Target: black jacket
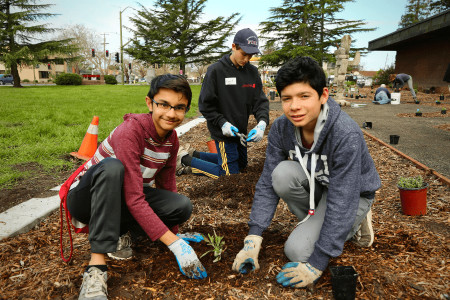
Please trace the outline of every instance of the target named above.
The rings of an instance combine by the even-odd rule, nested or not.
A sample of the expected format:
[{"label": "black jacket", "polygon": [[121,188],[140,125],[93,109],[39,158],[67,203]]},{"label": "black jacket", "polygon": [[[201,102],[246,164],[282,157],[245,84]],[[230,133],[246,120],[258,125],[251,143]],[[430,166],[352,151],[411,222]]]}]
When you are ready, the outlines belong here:
[{"label": "black jacket", "polygon": [[227,121],[238,128],[241,133],[247,134],[248,121],[250,114],[253,114],[258,122],[262,120],[269,124],[269,102],[262,90],[262,83],[257,68],[249,63],[242,67],[236,68],[230,59],[230,55],[227,54],[208,68],[201,90],[199,98],[199,109],[207,121],[207,125],[212,138],[219,141],[237,141],[238,137],[227,137],[222,134],[221,126]]}]

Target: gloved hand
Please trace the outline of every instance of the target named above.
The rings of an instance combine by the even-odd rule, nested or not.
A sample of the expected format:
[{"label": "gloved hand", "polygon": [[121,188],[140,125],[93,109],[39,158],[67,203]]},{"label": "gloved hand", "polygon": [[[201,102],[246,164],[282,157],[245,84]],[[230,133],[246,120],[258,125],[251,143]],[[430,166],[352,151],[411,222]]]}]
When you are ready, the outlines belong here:
[{"label": "gloved hand", "polygon": [[223,135],[230,137],[235,136],[235,132],[239,132],[239,129],[230,123],[229,122],[225,122],[221,127]]},{"label": "gloved hand", "polygon": [[184,233],[181,234],[179,233],[178,232],[177,236],[182,239],[187,243],[189,244],[189,242],[200,242],[204,240],[203,236],[199,233],[195,232],[188,232]]},{"label": "gloved hand", "polygon": [[267,125],[265,121],[260,121],[257,125],[257,126],[252,129],[249,133],[248,135],[247,142],[256,142],[260,141],[263,137],[265,129]]},{"label": "gloved hand", "polygon": [[170,250],[174,253],[180,270],[182,274],[190,278],[198,279],[202,279],[208,277],[205,269],[199,260],[192,247],[187,244],[183,239],[179,239],[174,242],[168,246]]},{"label": "gloved hand", "polygon": [[242,250],[238,253],[233,263],[232,270],[245,274],[251,271],[258,270],[259,268],[258,257],[262,242],[263,238],[257,235],[248,235],[244,240],[244,246]]},{"label": "gloved hand", "polygon": [[277,282],[281,284],[286,287],[304,288],[310,284],[314,283],[319,279],[323,272],[315,268],[308,263],[298,262],[289,262],[283,266],[282,271],[276,276]]}]

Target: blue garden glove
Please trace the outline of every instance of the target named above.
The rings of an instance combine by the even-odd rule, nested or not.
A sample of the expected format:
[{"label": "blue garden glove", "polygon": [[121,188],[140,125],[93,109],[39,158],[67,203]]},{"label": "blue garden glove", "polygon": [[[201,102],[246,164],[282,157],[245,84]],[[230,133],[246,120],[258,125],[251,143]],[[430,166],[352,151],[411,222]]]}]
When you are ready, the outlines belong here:
[{"label": "blue garden glove", "polygon": [[201,263],[192,247],[186,243],[183,239],[179,239],[174,242],[168,246],[169,248],[174,254],[176,258],[179,268],[183,275],[187,276],[188,278],[201,279],[206,278],[207,274],[205,269]]},{"label": "blue garden glove", "polygon": [[199,233],[195,232],[187,232],[182,234],[178,233],[177,236],[182,239],[187,243],[189,244],[189,242],[200,242],[204,240],[203,236]]},{"label": "blue garden glove", "polygon": [[249,133],[248,135],[247,142],[256,142],[260,141],[263,137],[264,133],[265,130],[267,125],[265,121],[260,121],[257,125],[257,126],[252,129]]},{"label": "blue garden glove", "polygon": [[319,279],[323,272],[315,268],[308,263],[298,262],[290,262],[284,265],[280,273],[276,276],[277,282],[281,284],[285,287],[303,288],[315,282]]},{"label": "blue garden glove", "polygon": [[239,132],[239,129],[230,123],[229,122],[225,122],[221,127],[223,135],[226,136],[231,137],[236,136],[235,133]]},{"label": "blue garden glove", "polygon": [[242,250],[238,253],[235,259],[233,264],[232,269],[233,270],[240,273],[245,274],[251,271],[254,271],[259,269],[258,257],[262,242],[263,238],[257,235],[248,235],[244,241],[244,246]]}]

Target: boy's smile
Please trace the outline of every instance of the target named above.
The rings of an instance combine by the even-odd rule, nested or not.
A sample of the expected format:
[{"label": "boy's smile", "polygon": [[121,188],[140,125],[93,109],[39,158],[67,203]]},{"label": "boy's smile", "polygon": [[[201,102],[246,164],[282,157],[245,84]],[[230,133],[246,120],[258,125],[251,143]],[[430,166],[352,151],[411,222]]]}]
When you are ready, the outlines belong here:
[{"label": "boy's smile", "polygon": [[164,138],[168,133],[170,131],[176,128],[184,119],[186,111],[182,111],[174,109],[174,107],[181,106],[187,107],[188,101],[181,92],[176,92],[172,90],[164,88],[161,88],[157,94],[154,97],[153,101],[148,97],[146,97],[146,102],[149,109],[152,114],[153,121],[157,132],[159,137]]},{"label": "boy's smile", "polygon": [[317,91],[312,88],[309,83],[299,82],[286,86],[281,92],[281,98],[283,111],[287,118],[297,127],[301,127],[305,130],[309,131],[314,130],[318,117],[320,113],[322,104],[326,103],[328,99],[328,89],[324,88],[322,95],[319,97]]}]

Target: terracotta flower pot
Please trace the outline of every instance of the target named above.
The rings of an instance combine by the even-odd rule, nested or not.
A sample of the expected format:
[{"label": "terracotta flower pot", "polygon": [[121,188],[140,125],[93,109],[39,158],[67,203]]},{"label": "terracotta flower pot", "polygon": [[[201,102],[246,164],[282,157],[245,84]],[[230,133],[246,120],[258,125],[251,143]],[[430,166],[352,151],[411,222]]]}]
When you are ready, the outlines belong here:
[{"label": "terracotta flower pot", "polygon": [[210,153],[217,153],[217,151],[216,147],[215,142],[214,140],[211,140],[207,142],[207,145]]},{"label": "terracotta flower pot", "polygon": [[424,183],[424,186],[420,188],[403,188],[398,186],[400,193],[401,204],[403,213],[406,215],[416,216],[417,215],[426,215],[427,201],[427,193],[428,183]]}]

